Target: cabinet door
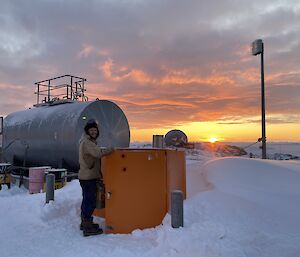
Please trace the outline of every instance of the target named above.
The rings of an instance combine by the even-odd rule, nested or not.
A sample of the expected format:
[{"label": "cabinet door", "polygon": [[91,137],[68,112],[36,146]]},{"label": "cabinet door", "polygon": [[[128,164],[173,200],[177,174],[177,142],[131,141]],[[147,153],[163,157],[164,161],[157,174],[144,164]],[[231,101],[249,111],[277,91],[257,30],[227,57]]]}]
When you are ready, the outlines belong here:
[{"label": "cabinet door", "polygon": [[111,155],[103,158],[103,165],[104,179],[106,191],[106,205],[105,209],[106,229],[106,233],[129,233],[136,229],[142,229],[160,225],[167,211],[166,170],[166,155],[164,150],[136,150],[128,149],[126,150],[117,150]]}]

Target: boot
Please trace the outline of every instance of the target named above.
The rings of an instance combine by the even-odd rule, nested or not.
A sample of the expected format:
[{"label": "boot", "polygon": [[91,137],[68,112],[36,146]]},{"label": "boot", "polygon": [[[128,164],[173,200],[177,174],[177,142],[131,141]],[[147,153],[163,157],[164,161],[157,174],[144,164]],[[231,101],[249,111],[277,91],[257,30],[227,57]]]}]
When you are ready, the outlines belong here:
[{"label": "boot", "polygon": [[[81,215],[81,219],[80,230],[83,230],[83,223],[84,219]],[[91,221],[93,225],[96,229],[99,229],[99,225],[97,224],[92,221]]]},{"label": "boot", "polygon": [[88,236],[94,235],[98,235],[103,233],[103,231],[98,225],[98,228],[97,228],[93,225],[97,225],[98,224],[93,224],[92,221],[84,220],[82,222],[83,234],[85,237]]}]

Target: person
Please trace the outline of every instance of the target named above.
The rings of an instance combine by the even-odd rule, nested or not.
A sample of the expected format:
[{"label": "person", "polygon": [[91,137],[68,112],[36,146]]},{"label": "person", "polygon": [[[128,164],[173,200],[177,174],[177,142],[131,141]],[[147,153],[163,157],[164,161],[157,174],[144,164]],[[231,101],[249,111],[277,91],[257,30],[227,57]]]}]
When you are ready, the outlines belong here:
[{"label": "person", "polygon": [[80,140],[79,153],[79,161],[80,167],[78,175],[79,180],[82,190],[81,218],[80,230],[83,230],[83,236],[95,235],[103,233],[103,231],[98,224],[93,223],[93,217],[92,215],[96,206],[97,186],[97,182],[102,179],[101,166],[101,157],[108,155],[112,153],[114,149],[112,148],[100,148],[97,144],[96,140],[99,136],[99,131],[97,123],[93,118],[86,123],[83,134]]}]

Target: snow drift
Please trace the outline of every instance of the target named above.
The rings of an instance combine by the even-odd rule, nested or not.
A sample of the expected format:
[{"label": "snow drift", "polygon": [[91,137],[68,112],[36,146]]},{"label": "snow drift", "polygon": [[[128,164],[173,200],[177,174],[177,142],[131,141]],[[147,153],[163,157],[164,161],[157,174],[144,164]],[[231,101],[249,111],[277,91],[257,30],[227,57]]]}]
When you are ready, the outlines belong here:
[{"label": "snow drift", "polygon": [[[299,191],[300,179],[300,162],[294,161],[266,161],[242,158],[228,158],[212,160],[204,164],[206,158],[202,157],[200,161],[187,161],[187,180],[188,198],[184,204],[185,228],[172,229],[170,225],[170,216],[166,216],[162,225],[155,228],[143,230],[137,230],[128,235],[106,235],[84,238],[79,230],[79,218],[81,195],[80,187],[78,181],[73,181],[62,189],[56,191],[56,201],[44,206],[45,194],[30,195],[23,189],[15,188],[0,191],[0,228],[1,238],[0,243],[1,257],[38,256],[38,257],[63,256],[67,257],[86,256],[126,257],[133,256],[185,256],[214,257],[218,256],[227,257],[255,256],[272,257],[295,257],[300,256],[300,229],[299,225],[300,197]],[[103,223],[101,219],[96,220]]]}]

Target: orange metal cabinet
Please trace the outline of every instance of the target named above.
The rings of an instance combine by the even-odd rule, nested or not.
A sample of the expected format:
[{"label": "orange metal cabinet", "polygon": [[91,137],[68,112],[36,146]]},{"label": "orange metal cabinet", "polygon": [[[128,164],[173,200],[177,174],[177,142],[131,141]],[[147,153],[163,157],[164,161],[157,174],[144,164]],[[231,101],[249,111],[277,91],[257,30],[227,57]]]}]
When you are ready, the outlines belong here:
[{"label": "orange metal cabinet", "polygon": [[102,169],[106,193],[105,206],[105,210],[95,210],[95,215],[105,217],[106,221],[106,233],[129,233],[136,229],[141,229],[154,227],[160,224],[170,207],[170,194],[172,190],[181,190],[185,193],[185,156],[183,151],[159,149],[118,149],[112,154],[102,159]]}]

